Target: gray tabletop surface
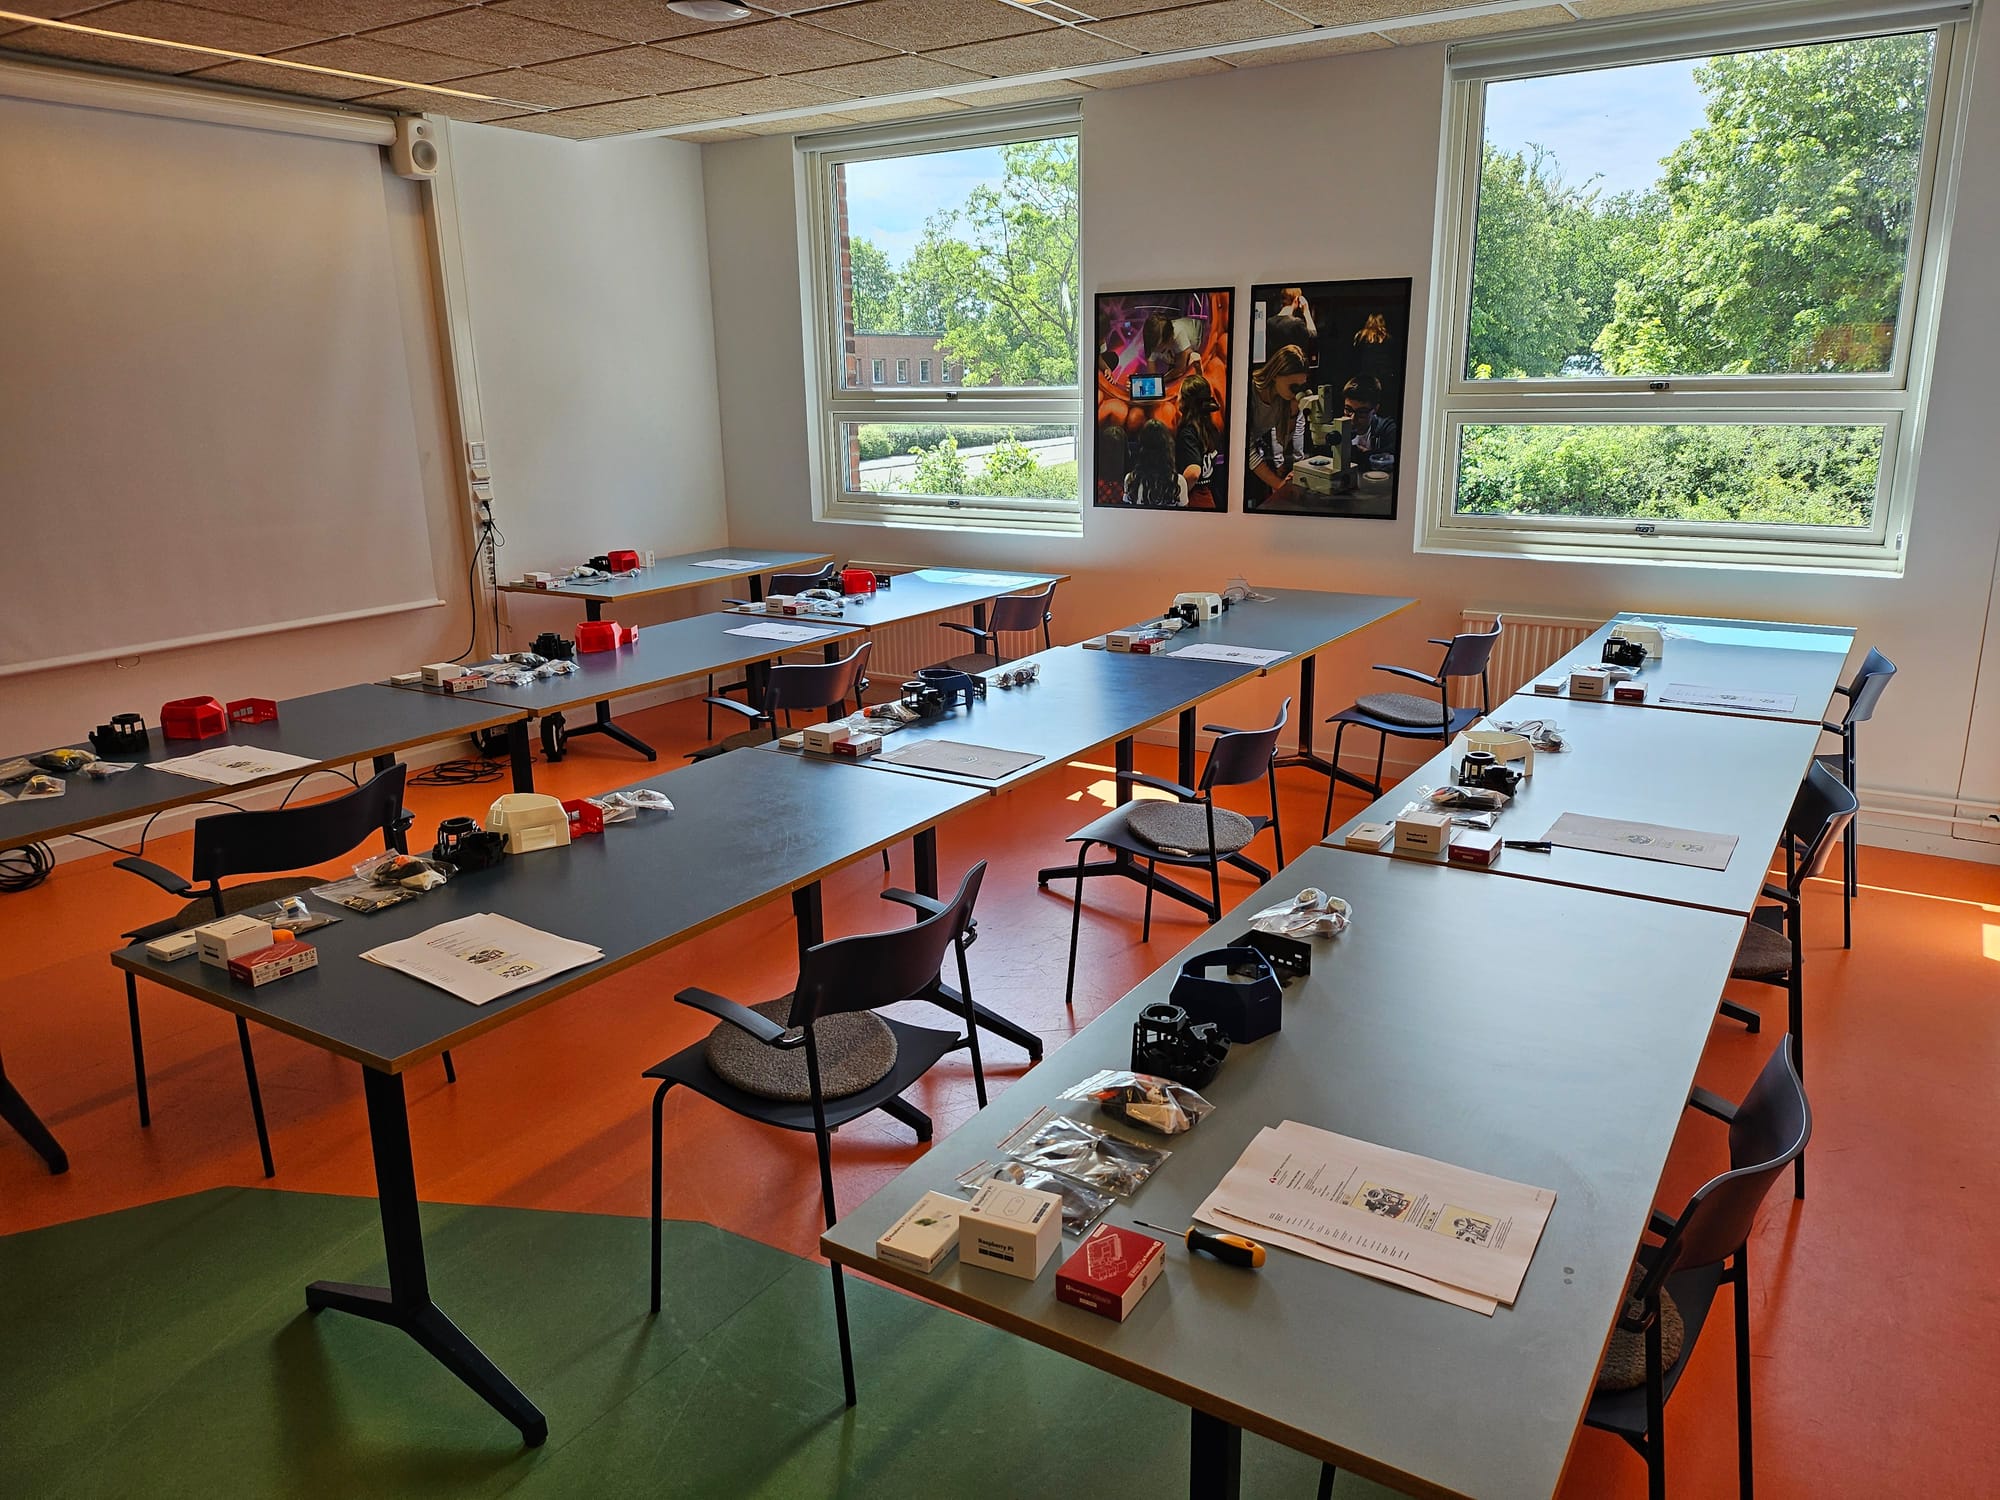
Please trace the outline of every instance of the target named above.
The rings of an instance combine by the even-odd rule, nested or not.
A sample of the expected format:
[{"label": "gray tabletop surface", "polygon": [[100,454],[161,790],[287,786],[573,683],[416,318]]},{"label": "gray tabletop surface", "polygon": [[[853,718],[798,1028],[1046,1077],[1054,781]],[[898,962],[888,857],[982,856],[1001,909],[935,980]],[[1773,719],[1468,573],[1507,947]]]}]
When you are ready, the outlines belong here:
[{"label": "gray tabletop surface", "polygon": [[884,754],[924,740],[948,740],[1039,755],[1040,759],[997,779],[986,780],[898,765],[874,758],[836,763],[901,775],[944,779],[995,794],[1060,765],[1097,745],[1123,738],[1157,721],[1171,717],[1255,673],[1255,669],[1234,664],[1108,653],[1069,645],[1020,659],[1041,665],[1038,681],[1010,689],[989,686],[986,697],[955,708],[939,719],[907,726],[885,736],[882,747]]},{"label": "gray tabletop surface", "polygon": [[[819,640],[785,641],[729,633],[758,622],[733,613],[717,612],[641,627],[636,644],[611,651],[586,653],[575,657],[578,671],[518,687],[495,685],[466,696],[497,705],[503,704],[539,716],[638,693],[696,677],[725,672],[793,653],[816,653],[822,641],[858,637],[860,633],[834,620],[771,621],[798,624],[823,632]],[[410,683],[402,689],[437,696],[441,690]]]},{"label": "gray tabletop surface", "polygon": [[[865,629],[876,629],[982,604],[1007,594],[1037,590],[1051,581],[1062,582],[1067,576],[994,569],[990,576],[1007,578],[1002,584],[943,581],[933,575],[965,572],[984,574],[985,570],[921,569],[895,574],[891,586],[876,593],[847,599],[838,623]],[[967,637],[968,651],[977,644]]]},{"label": "gray tabletop surface", "polygon": [[341,765],[527,718],[524,709],[507,703],[396,692],[375,684],[363,684],[280,701],[277,721],[253,725],[232,725],[226,734],[201,741],[165,741],[157,724],[151,724],[148,750],[104,758],[137,764],[134,770],[101,780],[78,774],[64,777],[67,789],[64,797],[0,803],[0,847],[57,836],[200,801],[228,797],[251,786],[291,781],[306,773],[295,770],[231,788],[149,768],[151,763],[225,746],[245,746],[303,756],[322,768]]},{"label": "gray tabletop surface", "polygon": [[[1554,720],[1573,749],[1535,755],[1534,772],[1495,824],[1505,839],[1538,840],[1564,812],[1739,836],[1738,844],[1721,872],[1560,846],[1545,854],[1505,849],[1491,869],[1461,866],[1462,878],[1491,875],[1572,886],[1747,915],[1753,908],[1787,817],[1818,740],[1816,725],[1724,715],[1650,713],[1632,705],[1560,700],[1523,693],[1496,708],[1493,721]],[[1447,750],[1432,758],[1377,802],[1335,831],[1338,838],[1358,822],[1390,823],[1421,787],[1449,785],[1458,757]],[[1391,855],[1399,861],[1443,862],[1443,855]]]},{"label": "gray tabletop surface", "polygon": [[[419,898],[368,916],[351,912],[307,937],[320,952],[316,969],[253,989],[192,958],[162,963],[135,945],[112,954],[114,964],[379,1070],[397,1072],[538,1007],[930,826],[979,794],[943,783],[853,774],[833,766],[736,751],[640,782],[673,800],[674,813],[646,813],[564,848],[511,857],[491,870],[466,874]],[[490,911],[604,950],[604,959],[477,1008],[431,985],[360,959],[358,953],[467,915]],[[488,796],[473,789],[462,812],[483,813]],[[412,829],[411,848],[427,848],[435,828]]]},{"label": "gray tabletop surface", "polygon": [[[1283,651],[1285,655],[1259,670],[1266,672],[1318,651],[1366,627],[1415,606],[1417,599],[1302,589],[1260,588],[1257,592],[1271,597],[1263,600],[1250,599],[1229,609],[1218,617],[1181,630],[1166,647],[1169,653],[1193,644],[1214,644]],[[1168,592],[1160,600],[1162,614],[1173,599]]]},{"label": "gray tabletop surface", "polygon": [[[1702,714],[1792,720],[1819,724],[1825,717],[1856,632],[1850,627],[1620,612],[1537,678],[1568,678],[1572,668],[1599,663],[1604,642],[1624,621],[1643,621],[1670,631],[1662,660],[1648,663],[1639,676],[1648,688],[1645,706]],[[1795,695],[1796,703],[1790,711],[1762,713],[1745,709],[1661,704],[1656,701],[1660,690],[1671,683],[1734,691]]]},{"label": "gray tabletop surface", "polygon": [[[816,570],[832,560],[832,554],[784,549],[741,548],[722,546],[655,560],[654,568],[641,571],[636,577],[543,589],[514,580],[501,585],[502,591],[612,603],[658,595],[775,572],[802,572]],[[731,570],[696,566],[702,560],[739,560],[751,566]]]},{"label": "gray tabletop surface", "polygon": [[[849,1208],[821,1246],[834,1259],[1290,1446],[1417,1494],[1546,1498],[1557,1488],[1728,970],[1739,924],[1717,913],[1658,905],[1634,922],[1631,903],[1585,891],[1493,881],[1470,902],[1463,877],[1434,868],[1315,848],[866,1202]],[[1557,1200],[1516,1304],[1489,1318],[1280,1250],[1254,1274],[1194,1257],[1170,1243],[1164,1276],[1122,1325],[1055,1301],[1051,1266],[1033,1284],[950,1260],[930,1277],[876,1260],[875,1239],[927,1189],[943,1190],[1040,1106],[1095,1113],[1054,1096],[1099,1068],[1127,1066],[1137,1010],[1167,997],[1181,961],[1244,931],[1248,915],[1311,884],[1350,900],[1355,924],[1341,938],[1316,942],[1311,976],[1288,987],[1281,1032],[1234,1050],[1205,1095],[1218,1107],[1193,1133],[1162,1141],[1174,1154],[1146,1185],[1111,1210],[1111,1222],[1183,1225],[1261,1128],[1292,1120],[1555,1191]],[[1617,951],[1576,940],[1580,932],[1617,930]]]}]

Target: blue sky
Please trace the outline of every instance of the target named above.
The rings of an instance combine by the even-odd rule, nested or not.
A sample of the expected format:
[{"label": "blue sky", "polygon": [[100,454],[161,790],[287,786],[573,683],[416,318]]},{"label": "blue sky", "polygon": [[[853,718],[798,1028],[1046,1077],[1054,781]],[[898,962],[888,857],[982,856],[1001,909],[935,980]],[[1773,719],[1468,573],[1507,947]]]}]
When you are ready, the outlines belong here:
[{"label": "blue sky", "polygon": [[1596,173],[1606,195],[1650,186],[1659,176],[1659,161],[1703,120],[1703,97],[1693,81],[1694,61],[1651,64],[1496,83],[1486,90],[1487,140],[1509,151],[1534,143],[1554,152],[1567,182],[1579,184]]},{"label": "blue sky", "polygon": [[921,235],[925,220],[939,209],[960,207],[973,187],[985,182],[998,186],[1004,176],[1000,149],[996,147],[928,153],[923,155],[848,164],[846,177],[850,233],[873,241],[900,267]]}]

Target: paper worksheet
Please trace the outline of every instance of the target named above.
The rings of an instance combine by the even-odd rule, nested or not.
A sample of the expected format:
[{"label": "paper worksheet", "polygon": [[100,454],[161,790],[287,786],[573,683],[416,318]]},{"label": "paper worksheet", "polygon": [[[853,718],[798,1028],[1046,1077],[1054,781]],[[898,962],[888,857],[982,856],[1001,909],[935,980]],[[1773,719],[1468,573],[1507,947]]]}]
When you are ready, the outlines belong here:
[{"label": "paper worksheet", "polygon": [[1266,666],[1289,655],[1287,651],[1204,643],[1198,643],[1182,647],[1166,654],[1187,659],[1235,663],[1256,666]]},{"label": "paper worksheet", "polygon": [[1674,682],[1660,689],[1655,702],[1663,705],[1709,707],[1738,710],[1742,712],[1784,714],[1795,711],[1797,700],[1796,694],[1764,693],[1728,690]]},{"label": "paper worksheet", "polygon": [[820,640],[837,632],[833,629],[781,623],[758,623],[728,629],[725,633],[732,635],[795,642]]},{"label": "paper worksheet", "polygon": [[1042,759],[1042,755],[994,748],[940,739],[926,739],[877,756],[880,762],[913,768],[949,772],[978,779],[995,780]]},{"label": "paper worksheet", "polygon": [[1726,868],[1738,841],[1736,836],[1565,812],[1542,838],[1564,847],[1720,871]]},{"label": "paper worksheet", "polygon": [[1256,1229],[1298,1239],[1425,1281],[1507,1305],[1513,1304],[1556,1199],[1551,1192],[1291,1121],[1261,1132],[1196,1215],[1222,1215]]},{"label": "paper worksheet", "polygon": [[209,748],[192,755],[151,762],[150,769],[222,785],[241,785],[289,772],[310,769],[318,763],[306,757],[234,744]]},{"label": "paper worksheet", "polygon": [[921,569],[916,575],[930,582],[977,586],[1019,588],[1033,584],[1039,580],[1032,577],[1000,573],[939,569]]},{"label": "paper worksheet", "polygon": [[754,569],[758,566],[754,561],[741,559],[721,558],[695,561],[690,566],[719,570],[741,571]]},{"label": "paper worksheet", "polygon": [[484,1005],[515,990],[602,958],[602,949],[534,929],[504,916],[488,913],[460,918],[405,939],[362,952],[361,958],[412,975],[475,1005]]}]

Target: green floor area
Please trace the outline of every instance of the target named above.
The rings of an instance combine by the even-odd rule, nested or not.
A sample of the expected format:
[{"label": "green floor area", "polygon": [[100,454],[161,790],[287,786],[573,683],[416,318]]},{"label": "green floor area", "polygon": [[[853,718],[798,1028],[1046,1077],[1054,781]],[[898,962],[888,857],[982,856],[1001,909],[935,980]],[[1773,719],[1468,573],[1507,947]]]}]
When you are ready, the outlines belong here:
[{"label": "green floor area", "polygon": [[[15,1496],[647,1495],[705,1497],[982,1497],[1186,1493],[1184,1409],[1048,1351],[888,1290],[849,1279],[861,1404],[843,1408],[828,1275],[823,1267],[701,1224],[669,1225],[665,1310],[646,1313],[646,1223],[636,1219],[491,1208],[427,1206],[424,1215],[433,1296],[547,1413],[551,1437],[539,1451],[522,1448],[513,1429],[398,1332],[334,1313],[308,1314],[301,1289],[314,1278],[378,1282],[385,1276],[373,1200],[230,1188],[0,1240],[0,1491]],[[1302,1456],[1251,1436],[1244,1443],[1245,1495],[1311,1497],[1318,1468]],[[1384,1494],[1344,1477],[1341,1496]]]}]

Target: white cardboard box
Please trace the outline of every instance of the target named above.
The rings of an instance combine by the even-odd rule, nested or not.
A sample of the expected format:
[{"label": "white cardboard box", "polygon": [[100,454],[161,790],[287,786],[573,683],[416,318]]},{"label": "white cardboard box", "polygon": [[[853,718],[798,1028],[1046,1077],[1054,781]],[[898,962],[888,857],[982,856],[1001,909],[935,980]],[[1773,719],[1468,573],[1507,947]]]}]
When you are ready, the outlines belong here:
[{"label": "white cardboard box", "polygon": [[1029,1280],[1037,1278],[1054,1253],[1061,1239],[1062,1201],[1058,1195],[998,1181],[986,1183],[959,1215],[959,1251],[962,1265],[980,1267]]},{"label": "white cardboard box", "polygon": [[930,1274],[957,1248],[959,1240],[959,1220],[967,1205],[965,1200],[929,1190],[876,1241],[877,1256],[886,1261]]},{"label": "white cardboard box", "polygon": [[231,960],[270,946],[272,942],[272,928],[268,923],[246,916],[239,915],[220,919],[193,929],[200,963],[226,968]]},{"label": "white cardboard box", "polygon": [[1443,851],[1449,841],[1452,819],[1450,814],[1437,811],[1421,810],[1399,816],[1396,823],[1396,849],[1403,852],[1420,853],[1435,853]]},{"label": "white cardboard box", "polygon": [[803,746],[806,750],[824,753],[831,752],[834,746],[848,739],[851,731],[845,723],[829,722],[807,727],[803,731]]}]

